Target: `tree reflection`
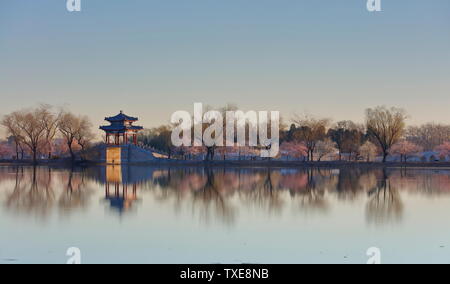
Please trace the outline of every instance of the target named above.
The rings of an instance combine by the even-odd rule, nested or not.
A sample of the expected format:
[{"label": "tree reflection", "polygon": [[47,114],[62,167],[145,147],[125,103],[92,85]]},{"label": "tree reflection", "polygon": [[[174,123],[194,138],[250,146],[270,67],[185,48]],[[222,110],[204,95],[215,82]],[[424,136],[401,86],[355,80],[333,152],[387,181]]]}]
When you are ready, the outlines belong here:
[{"label": "tree reflection", "polygon": [[5,208],[23,213],[33,214],[37,216],[44,217],[49,214],[55,199],[55,195],[51,186],[51,176],[44,173],[45,169],[34,167],[32,169],[21,173],[17,172],[16,175],[16,182],[12,192],[6,199]]},{"label": "tree reflection", "polygon": [[368,191],[369,199],[366,206],[366,216],[368,223],[372,223],[378,225],[383,224],[400,222],[401,220],[403,209],[403,205],[401,201],[399,191],[395,186],[390,180],[387,171],[388,170],[383,168],[381,177],[376,187]]},{"label": "tree reflection", "polygon": [[[84,182],[80,182],[84,175],[80,174],[76,174],[72,171],[60,171],[56,172],[51,168],[38,167],[26,168],[17,167],[15,174],[15,182],[11,189],[7,192],[4,207],[8,210],[22,214],[31,215],[44,219],[50,216],[55,208],[65,214],[71,209],[84,207],[90,191],[87,188]],[[61,175],[61,182],[53,180],[56,175]],[[70,177],[63,177],[67,175]],[[65,186],[60,185],[65,184]]]},{"label": "tree reflection", "polygon": [[183,215],[190,212],[194,217],[205,223],[218,222],[229,225],[235,224],[241,212],[254,211],[260,214],[281,216],[287,210],[293,210],[302,214],[313,212],[328,213],[330,208],[339,203],[366,203],[366,219],[369,224],[386,224],[400,222],[403,214],[403,205],[401,197],[403,192],[431,196],[450,193],[450,171],[445,169],[435,170],[413,169],[392,169],[355,167],[338,169],[318,168],[273,169],[263,168],[223,168],[207,167],[203,168],[165,167],[98,167],[83,169],[63,169],[44,167],[18,167],[0,168],[0,185],[4,206],[8,211],[45,218],[51,215],[54,211],[64,214],[87,208],[96,189],[103,189],[98,193],[111,210],[120,214],[137,209],[136,203],[147,198],[171,207],[176,214]]},{"label": "tree reflection", "polygon": [[235,216],[235,212],[230,205],[226,196],[227,192],[226,185],[228,184],[223,183],[224,177],[220,179],[216,179],[214,171],[211,169],[205,168],[206,182],[199,188],[193,191],[193,195],[192,210],[198,212],[201,218],[207,222],[210,222],[212,217],[220,218],[223,222],[228,224],[233,223]]},{"label": "tree reflection", "polygon": [[310,211],[312,210],[325,212],[328,208],[328,204],[325,198],[325,191],[330,189],[334,181],[332,177],[329,172],[325,173],[319,169],[320,170],[307,169],[305,175],[306,173],[306,183],[302,191],[291,191],[291,195],[298,198],[300,207],[304,211]]},{"label": "tree reflection", "polygon": [[258,173],[248,173],[244,174],[240,173],[238,176],[239,184],[238,193],[245,203],[249,205],[263,210],[269,213],[279,213],[283,205],[283,201],[281,195],[281,191],[279,190],[280,176],[280,172],[272,171],[267,169]]},{"label": "tree reflection", "polygon": [[64,209],[63,212],[66,212],[70,209],[82,208],[86,208],[93,191],[93,190],[90,186],[86,180],[87,179],[85,171],[75,172],[72,168],[72,170],[62,173],[60,178],[62,184],[66,183],[66,190],[62,192],[59,197],[59,207]]}]

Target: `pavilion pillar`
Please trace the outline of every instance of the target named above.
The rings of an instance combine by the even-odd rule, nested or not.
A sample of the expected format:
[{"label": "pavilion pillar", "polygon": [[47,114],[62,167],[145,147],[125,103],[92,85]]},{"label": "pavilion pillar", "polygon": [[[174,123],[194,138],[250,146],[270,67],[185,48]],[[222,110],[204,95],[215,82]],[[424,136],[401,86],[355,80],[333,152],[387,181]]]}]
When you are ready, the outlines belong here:
[{"label": "pavilion pillar", "polygon": [[137,145],[137,135],[135,134],[133,134],[133,141],[134,145]]},{"label": "pavilion pillar", "polygon": [[115,196],[118,197],[120,196],[120,186],[118,182],[116,182],[115,185]]}]

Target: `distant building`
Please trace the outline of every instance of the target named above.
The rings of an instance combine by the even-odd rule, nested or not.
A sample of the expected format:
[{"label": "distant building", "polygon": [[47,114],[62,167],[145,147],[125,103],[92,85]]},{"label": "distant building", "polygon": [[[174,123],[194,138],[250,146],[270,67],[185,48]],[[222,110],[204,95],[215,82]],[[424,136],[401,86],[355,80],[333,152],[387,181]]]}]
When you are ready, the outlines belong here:
[{"label": "distant building", "polygon": [[[414,155],[408,156],[407,162],[418,162],[416,163],[422,162],[426,163],[431,162],[450,162],[450,157],[440,155],[440,153],[435,151],[426,151]],[[399,155],[392,155],[387,158],[388,163],[389,162],[401,162],[401,159]],[[381,157],[377,159],[381,160]]]},{"label": "distant building", "polygon": [[413,159],[411,159],[412,161],[421,162],[446,162],[450,161],[450,158],[447,156],[443,156],[439,154],[441,153],[434,151],[427,151],[419,154]]}]

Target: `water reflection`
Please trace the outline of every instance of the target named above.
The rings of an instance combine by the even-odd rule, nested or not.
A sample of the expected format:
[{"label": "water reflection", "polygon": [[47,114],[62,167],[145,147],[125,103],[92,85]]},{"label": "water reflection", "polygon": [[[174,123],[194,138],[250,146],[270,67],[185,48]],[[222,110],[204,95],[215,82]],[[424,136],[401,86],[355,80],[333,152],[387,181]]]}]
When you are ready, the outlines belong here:
[{"label": "water reflection", "polygon": [[382,171],[383,177],[377,181],[376,186],[369,190],[368,193],[369,199],[366,206],[366,215],[368,223],[380,224],[393,222],[394,223],[401,221],[403,206],[394,180],[389,179],[386,168]]},{"label": "water reflection", "polygon": [[50,216],[56,209],[59,215],[86,209],[90,206],[98,206],[99,202],[93,198],[100,190],[104,193],[100,202],[110,210],[122,215],[132,211],[139,211],[139,206],[149,198],[165,206],[172,207],[177,214],[190,214],[206,223],[219,222],[230,225],[235,223],[243,209],[256,211],[260,214],[279,216],[288,205],[303,214],[317,213],[330,214],[330,208],[349,203],[365,205],[365,219],[368,224],[379,225],[401,222],[405,204],[402,200],[405,194],[413,194],[429,198],[450,192],[450,170],[361,168],[337,169],[316,169],[312,168],[292,169],[207,168],[159,168],[110,166],[82,169],[57,169],[42,167],[0,167],[0,194],[4,209],[11,213],[43,218]]},{"label": "water reflection", "polygon": [[136,176],[140,179],[135,179],[131,173],[128,168],[123,168],[120,166],[106,166],[105,195],[105,200],[111,208],[121,214],[132,209],[134,203],[140,200],[137,196],[137,185],[142,178],[141,174]]},{"label": "water reflection", "polygon": [[60,170],[49,168],[32,167],[34,168],[13,167],[15,168],[2,168],[0,172],[0,178],[1,194],[5,195],[4,208],[12,213],[32,215],[39,218],[45,218],[56,208],[61,215],[67,214],[74,209],[82,209],[87,207],[88,201],[94,189],[90,186],[84,171],[70,170]]}]

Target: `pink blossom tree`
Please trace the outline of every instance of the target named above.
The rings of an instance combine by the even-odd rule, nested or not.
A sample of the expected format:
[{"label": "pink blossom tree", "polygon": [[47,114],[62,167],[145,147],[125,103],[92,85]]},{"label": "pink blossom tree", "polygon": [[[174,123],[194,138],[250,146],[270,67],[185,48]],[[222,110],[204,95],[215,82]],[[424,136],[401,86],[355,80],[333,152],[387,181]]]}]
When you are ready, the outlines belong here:
[{"label": "pink blossom tree", "polygon": [[450,156],[450,142],[444,142],[444,143],[436,147],[435,150],[436,151],[438,152],[440,156],[445,157],[446,157]]},{"label": "pink blossom tree", "polygon": [[298,158],[306,157],[308,154],[308,149],[305,145],[305,144],[297,142],[284,142],[280,147],[280,151],[281,155],[287,157],[289,160],[289,157],[293,157]]},{"label": "pink blossom tree", "polygon": [[406,163],[409,157],[413,155],[417,154],[423,151],[423,148],[411,142],[407,141],[402,141],[393,145],[389,151],[391,155],[399,155],[401,160],[401,161]]}]

